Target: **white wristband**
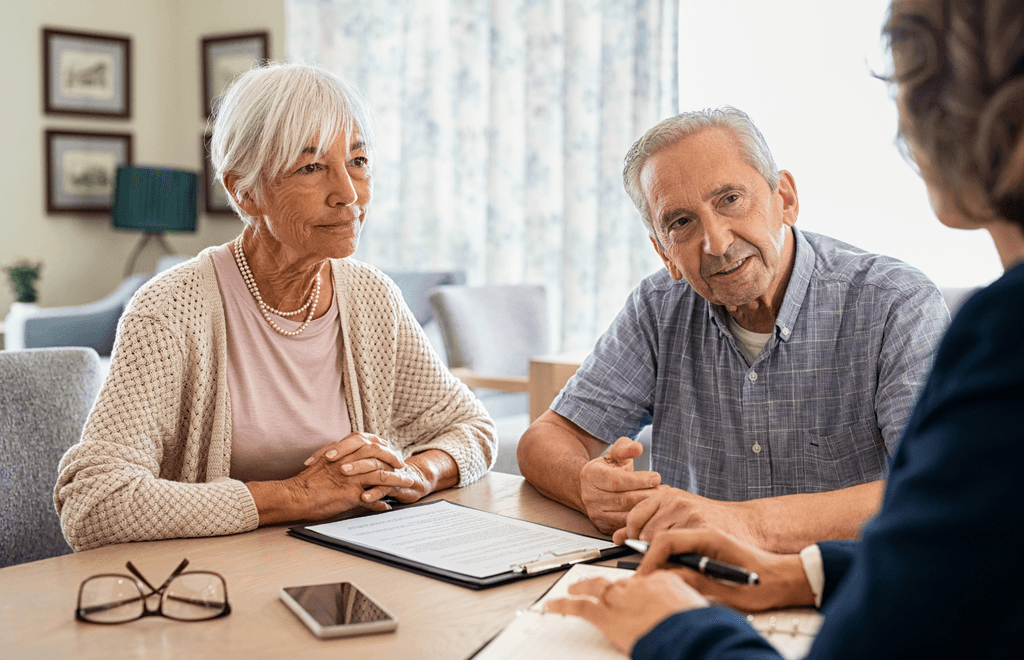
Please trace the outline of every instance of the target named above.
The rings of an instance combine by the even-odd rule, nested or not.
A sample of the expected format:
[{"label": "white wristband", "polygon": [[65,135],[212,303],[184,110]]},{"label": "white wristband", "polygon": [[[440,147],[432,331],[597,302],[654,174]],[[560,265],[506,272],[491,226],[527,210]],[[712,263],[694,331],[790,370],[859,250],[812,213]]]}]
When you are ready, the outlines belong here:
[{"label": "white wristband", "polygon": [[815,607],[820,609],[822,600],[825,579],[822,555],[819,547],[815,544],[806,547],[799,554],[805,574],[811,589],[814,599]]}]

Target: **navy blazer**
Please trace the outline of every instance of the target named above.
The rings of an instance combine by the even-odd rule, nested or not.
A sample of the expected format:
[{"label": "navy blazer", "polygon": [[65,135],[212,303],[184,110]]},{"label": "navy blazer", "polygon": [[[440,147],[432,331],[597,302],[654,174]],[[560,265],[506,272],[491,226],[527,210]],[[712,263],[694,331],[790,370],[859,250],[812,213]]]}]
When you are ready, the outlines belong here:
[{"label": "navy blazer", "polygon": [[[1024,637],[1024,512],[1020,499],[1024,494],[1024,265],[1018,265],[965,302],[940,344],[932,370],[894,457],[880,514],[865,527],[861,542],[821,543],[826,576],[824,623],[807,658],[863,660],[904,656],[918,658],[1019,658]],[[720,606],[680,613],[663,621],[634,647],[633,658],[779,658],[778,654],[738,615]]]}]

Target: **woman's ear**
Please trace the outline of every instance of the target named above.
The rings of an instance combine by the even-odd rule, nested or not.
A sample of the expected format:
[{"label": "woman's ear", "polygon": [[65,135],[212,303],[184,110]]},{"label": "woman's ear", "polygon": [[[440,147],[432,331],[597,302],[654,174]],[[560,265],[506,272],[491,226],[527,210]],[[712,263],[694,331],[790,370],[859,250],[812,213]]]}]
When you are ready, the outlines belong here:
[{"label": "woman's ear", "polygon": [[238,176],[232,172],[226,172],[223,177],[223,183],[226,191],[235,201],[245,214],[251,217],[258,217],[262,214],[250,195],[246,194],[240,195],[236,194],[236,188],[238,180]]}]

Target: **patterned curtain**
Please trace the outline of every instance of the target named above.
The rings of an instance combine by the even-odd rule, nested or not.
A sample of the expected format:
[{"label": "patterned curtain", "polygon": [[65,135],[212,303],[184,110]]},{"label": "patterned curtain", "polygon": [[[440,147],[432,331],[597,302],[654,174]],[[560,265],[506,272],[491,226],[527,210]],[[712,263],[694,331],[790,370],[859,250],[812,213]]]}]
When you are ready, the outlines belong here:
[{"label": "patterned curtain", "polygon": [[464,269],[470,284],[543,283],[547,288],[556,349],[587,350],[619,310],[631,288],[661,265],[621,184],[621,162],[629,146],[653,123],[678,111],[678,0],[286,0],[287,59],[326,65],[359,88],[375,109],[377,136],[374,199],[356,258],[390,270]]}]

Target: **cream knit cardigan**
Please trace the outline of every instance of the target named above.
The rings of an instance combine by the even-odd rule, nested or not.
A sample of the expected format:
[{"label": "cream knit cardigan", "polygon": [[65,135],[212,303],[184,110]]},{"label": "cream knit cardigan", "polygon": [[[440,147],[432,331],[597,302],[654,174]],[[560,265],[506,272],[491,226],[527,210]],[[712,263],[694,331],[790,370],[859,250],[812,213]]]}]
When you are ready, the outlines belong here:
[{"label": "cream knit cardigan", "polygon": [[[244,483],[230,478],[231,420],[224,313],[210,250],[150,280],[134,297],[120,320],[109,373],[85,425],[82,439],[61,459],[54,497],[65,537],[75,551],[130,541],[222,535],[252,530],[258,526],[258,511]],[[395,285],[375,268],[350,259],[332,260],[343,342],[343,384],[353,431],[371,432],[387,440],[404,457],[436,447],[449,454],[458,465],[461,487],[479,479],[494,463],[497,448],[493,423],[476,397],[447,370],[430,346]]]}]

